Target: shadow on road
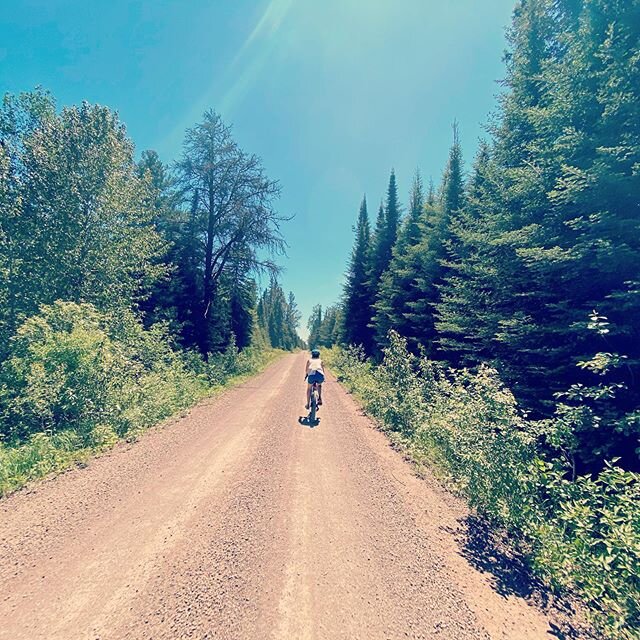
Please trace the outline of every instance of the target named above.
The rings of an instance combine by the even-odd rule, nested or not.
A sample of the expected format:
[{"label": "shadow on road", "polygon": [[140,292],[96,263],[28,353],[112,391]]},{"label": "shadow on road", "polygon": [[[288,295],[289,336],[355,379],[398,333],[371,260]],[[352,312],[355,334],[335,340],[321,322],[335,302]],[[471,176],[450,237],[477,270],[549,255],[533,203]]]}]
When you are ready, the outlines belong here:
[{"label": "shadow on road", "polygon": [[538,591],[543,591],[543,585],[532,576],[523,559],[507,549],[506,541],[483,519],[475,515],[470,515],[461,521],[462,531],[458,533],[457,537],[461,547],[461,553],[475,568],[492,575],[494,586],[497,592],[506,597],[512,595],[528,598]]},{"label": "shadow on road", "polygon": [[549,636],[564,640],[594,638],[586,629],[576,629],[568,621],[573,612],[570,603],[551,597],[549,591],[542,582],[533,575],[527,566],[525,558],[510,550],[511,545],[507,544],[506,535],[496,531],[490,524],[476,515],[471,515],[460,521],[462,526],[461,530],[453,532],[460,546],[461,555],[474,567],[480,571],[491,575],[494,589],[504,597],[515,596],[530,600],[545,610],[554,609],[556,621],[550,623]]},{"label": "shadow on road", "polygon": [[299,416],[298,421],[301,425],[306,426],[312,429],[319,425],[320,421],[320,420],[321,419],[317,418],[313,421],[312,422],[309,416]]}]

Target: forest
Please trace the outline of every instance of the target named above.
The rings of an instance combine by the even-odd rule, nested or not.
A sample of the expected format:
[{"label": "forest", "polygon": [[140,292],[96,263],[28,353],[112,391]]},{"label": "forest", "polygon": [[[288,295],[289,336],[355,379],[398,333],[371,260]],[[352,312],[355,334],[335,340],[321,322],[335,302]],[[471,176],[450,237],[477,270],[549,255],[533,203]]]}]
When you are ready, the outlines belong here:
[{"label": "forest", "polygon": [[[180,159],[166,165],[154,151],[143,151],[136,162],[134,146],[117,114],[107,107],[85,103],[57,110],[53,96],[41,89],[18,95],[5,95],[0,108],[0,445],[0,494],[73,459],[81,452],[106,446],[189,406],[231,376],[256,370],[273,349],[295,349],[303,344],[295,331],[300,317],[293,293],[286,297],[277,280],[285,245],[279,225],[286,219],[275,209],[281,186],[267,176],[259,158],[242,150],[219,115],[210,110],[185,135]],[[270,284],[259,293],[260,277]]]},{"label": "forest", "polygon": [[392,169],[385,195],[371,222],[366,196],[360,205],[342,299],[324,312],[318,306],[309,320],[310,344],[343,347],[332,359],[342,379],[384,425],[444,472],[482,513],[520,538],[533,570],[553,586],[579,592],[611,637],[633,637],[639,621],[640,512],[640,94],[640,5],[636,2],[559,0],[519,2],[510,28],[505,77],[495,110],[471,167],[465,168],[459,129],[454,122],[452,144],[440,183],[425,186],[419,172],[414,176],[406,206],[401,205],[396,175]]},{"label": "forest", "polygon": [[[354,192],[354,238],[340,299],[328,307],[315,306],[308,321],[308,347],[320,346],[330,368],[396,445],[464,499],[490,531],[500,531],[534,578],[585,611],[598,637],[634,639],[640,628],[640,2],[636,0],[520,0],[514,11],[496,106],[473,160],[463,160],[463,133],[452,112],[452,141],[441,179],[425,181],[417,170],[405,199],[392,168],[380,202]],[[263,368],[280,353],[307,347],[297,332],[302,317],[294,295],[280,285],[286,244],[282,226],[292,219],[279,210],[280,182],[268,176],[260,157],[239,147],[229,124],[213,109],[186,131],[178,159],[162,159],[155,150],[137,150],[118,114],[109,107],[86,102],[61,107],[45,88],[4,96],[0,108],[0,497],[54,471],[62,470],[193,407],[199,400]],[[384,166],[394,166],[391,148]]]}]

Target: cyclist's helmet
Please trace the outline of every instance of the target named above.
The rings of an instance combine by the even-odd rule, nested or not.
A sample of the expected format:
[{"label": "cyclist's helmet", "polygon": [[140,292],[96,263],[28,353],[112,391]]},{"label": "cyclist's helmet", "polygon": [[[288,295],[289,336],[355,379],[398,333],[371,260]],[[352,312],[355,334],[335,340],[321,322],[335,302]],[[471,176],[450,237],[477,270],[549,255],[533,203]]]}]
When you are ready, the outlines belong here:
[{"label": "cyclist's helmet", "polygon": [[320,356],[320,351],[317,349],[312,349],[311,354],[312,358],[319,358]]}]

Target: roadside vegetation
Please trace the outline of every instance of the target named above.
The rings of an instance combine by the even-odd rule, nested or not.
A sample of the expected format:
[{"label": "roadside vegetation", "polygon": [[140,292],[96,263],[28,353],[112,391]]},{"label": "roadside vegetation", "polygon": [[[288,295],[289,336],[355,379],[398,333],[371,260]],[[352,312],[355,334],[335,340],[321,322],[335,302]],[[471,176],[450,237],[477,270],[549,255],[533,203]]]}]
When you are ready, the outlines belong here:
[{"label": "roadside vegetation", "polygon": [[[496,371],[484,364],[474,371],[452,368],[409,352],[406,341],[393,331],[380,363],[375,365],[357,348],[333,348],[323,354],[338,378],[388,434],[418,461],[431,467],[448,486],[468,500],[469,505],[491,525],[504,529],[515,548],[528,560],[531,571],[556,592],[575,594],[587,607],[597,631],[609,638],[637,639],[640,616],[640,475],[621,468],[614,459],[596,476],[576,476],[563,450],[571,438],[562,415],[550,420],[533,420],[524,414],[511,391],[505,387]],[[553,449],[543,443],[554,442]]]},{"label": "roadside vegetation", "polygon": [[470,170],[465,169],[459,129],[454,123],[452,145],[440,184],[424,184],[418,172],[413,179],[406,208],[400,202],[397,176],[392,170],[384,199],[371,225],[366,197],[360,205],[342,300],[324,310],[317,306],[309,321],[311,346],[342,346],[331,354],[335,371],[385,429],[440,472],[489,523],[508,532],[529,561],[532,571],[554,589],[577,594],[588,607],[600,637],[640,638],[640,40],[640,6],[637,2],[522,0],[516,4],[505,58],[506,72],[498,107]]},{"label": "roadside vegetation", "polygon": [[[169,167],[153,151],[144,151],[136,162],[134,147],[116,113],[105,107],[86,103],[57,110],[53,98],[42,89],[19,95],[5,95],[0,110],[0,490],[2,496],[34,479],[62,469],[181,412],[236,377],[256,372],[282,349],[291,350],[303,345],[295,330],[300,318],[293,294],[286,297],[277,280],[279,269],[273,259],[285,248],[278,226],[283,219],[275,209],[280,187],[266,176],[258,158],[241,150],[218,115],[210,110],[186,135],[181,159]],[[269,287],[259,296],[257,282],[260,275],[268,277]]]},{"label": "roadside vegetation", "polygon": [[63,470],[111,447],[121,439],[134,440],[146,429],[188,409],[201,399],[260,370],[280,354],[283,350],[247,348],[240,352],[232,341],[225,350],[204,360],[195,354],[176,349],[163,326],[157,325],[147,331],[132,313],[117,318],[100,312],[92,305],[58,302],[53,305],[43,307],[41,313],[26,320],[16,333],[11,354],[0,366],[0,402],[2,435],[6,444],[0,443],[0,497],[20,488],[30,481]]}]

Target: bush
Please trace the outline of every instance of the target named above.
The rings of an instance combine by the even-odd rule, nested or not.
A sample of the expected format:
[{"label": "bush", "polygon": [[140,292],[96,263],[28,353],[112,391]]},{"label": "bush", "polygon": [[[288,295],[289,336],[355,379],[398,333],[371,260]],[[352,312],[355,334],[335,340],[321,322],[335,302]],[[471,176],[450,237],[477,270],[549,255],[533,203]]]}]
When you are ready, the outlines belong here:
[{"label": "bush", "polygon": [[215,387],[225,384],[231,377],[245,375],[265,366],[278,352],[247,349],[240,352],[233,341],[224,353],[213,356],[206,363],[199,355],[173,348],[166,326],[159,324],[147,330],[132,313],[107,314],[99,312],[93,305],[57,302],[52,305],[42,307],[38,315],[28,319],[20,326],[12,340],[10,354],[0,366],[0,496],[18,488],[30,480],[64,468],[114,444],[120,437],[131,436],[191,406]]},{"label": "bush", "polygon": [[146,331],[132,314],[120,314],[117,318],[98,312],[92,305],[59,302],[42,308],[40,314],[25,321],[12,339],[10,356],[0,365],[0,433],[7,442],[20,442],[37,433],[56,434],[61,431],[72,429],[88,444],[99,425],[108,425],[121,436],[131,430],[153,424],[196,401],[207,389],[206,380],[187,368],[188,360],[171,348],[163,326]]},{"label": "bush", "polygon": [[640,487],[640,476],[610,464],[596,477],[578,476],[575,481],[568,481],[558,464],[540,464],[546,467],[540,480],[547,497],[543,503],[539,519],[528,522],[524,532],[534,545],[532,560],[535,571],[554,587],[571,589],[578,594],[594,613],[593,620],[599,630],[613,638],[637,638],[640,625]]},{"label": "bush", "polygon": [[[520,412],[513,394],[503,386],[496,371],[483,365],[476,372],[446,369],[434,362],[409,354],[404,340],[392,331],[381,364],[374,368],[359,349],[330,350],[327,361],[347,388],[359,397],[370,414],[379,420],[383,429],[397,432],[414,452],[437,466],[480,514],[509,531],[529,557],[533,571],[555,589],[570,589],[586,603],[599,630],[609,638],[636,638],[640,622],[640,476],[610,464],[598,477],[582,476],[572,479],[572,463],[566,458],[548,458],[541,443],[564,426],[527,420]],[[556,419],[563,420],[561,411]]]},{"label": "bush", "polygon": [[114,420],[123,386],[132,373],[122,345],[114,343],[101,325],[103,318],[91,305],[79,305],[68,303],[58,303],[50,307],[43,307],[41,314],[25,321],[11,342],[11,356],[0,366],[0,408],[2,436],[10,441],[18,441],[40,432],[52,433],[71,427],[83,434],[88,434],[97,422]]}]

